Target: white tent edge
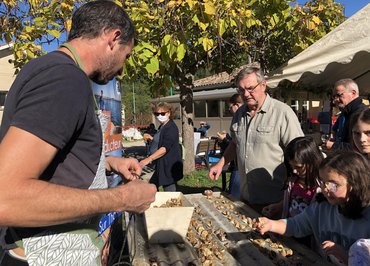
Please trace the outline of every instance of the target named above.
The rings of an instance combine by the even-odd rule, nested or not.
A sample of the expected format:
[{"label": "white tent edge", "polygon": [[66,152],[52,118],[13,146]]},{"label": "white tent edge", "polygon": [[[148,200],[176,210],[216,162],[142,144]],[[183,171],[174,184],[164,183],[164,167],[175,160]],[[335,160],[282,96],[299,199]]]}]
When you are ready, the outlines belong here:
[{"label": "white tent edge", "polygon": [[[306,85],[310,85],[317,86],[320,82],[323,86],[332,84],[338,79],[347,77],[353,79],[360,77],[364,74],[370,76],[370,61],[368,61],[370,52],[370,3],[332,31],[290,60],[285,64],[267,75],[267,86],[273,88],[277,87],[282,80],[288,80],[292,82],[300,82]],[[361,55],[356,62],[352,62],[358,53]],[[358,61],[366,61],[368,62],[363,62],[359,65]],[[338,69],[337,74],[334,68]],[[352,68],[358,68],[356,71]]]}]

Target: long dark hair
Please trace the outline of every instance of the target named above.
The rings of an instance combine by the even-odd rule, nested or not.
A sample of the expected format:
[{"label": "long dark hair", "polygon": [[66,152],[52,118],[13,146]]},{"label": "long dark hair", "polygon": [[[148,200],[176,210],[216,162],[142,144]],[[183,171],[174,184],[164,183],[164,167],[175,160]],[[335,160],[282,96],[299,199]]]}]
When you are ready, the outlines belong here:
[{"label": "long dark hair", "polygon": [[289,177],[294,176],[293,170],[289,163],[290,161],[294,161],[305,166],[306,170],[305,181],[305,185],[307,189],[315,186],[315,180],[318,176],[318,169],[320,164],[323,159],[323,155],[313,138],[308,136],[298,137],[292,140],[287,146],[284,151],[284,163],[287,169],[288,173],[288,177],[285,182],[285,185],[287,185]]},{"label": "long dark hair", "polygon": [[363,209],[370,205],[370,168],[367,159],[359,153],[354,151],[337,151],[336,153],[331,155],[324,159],[319,168],[321,169],[328,168],[334,171],[347,179],[347,183],[351,186],[351,190],[348,192],[349,200],[346,202],[344,207],[339,207],[339,211],[346,217],[352,219],[356,219],[361,218]]}]

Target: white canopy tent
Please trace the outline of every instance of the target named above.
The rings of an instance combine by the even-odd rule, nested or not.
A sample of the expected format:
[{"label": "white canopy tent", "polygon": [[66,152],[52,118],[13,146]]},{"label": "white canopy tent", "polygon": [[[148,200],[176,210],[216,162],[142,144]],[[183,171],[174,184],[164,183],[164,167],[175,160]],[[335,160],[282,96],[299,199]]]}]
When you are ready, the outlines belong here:
[{"label": "white canopy tent", "polygon": [[337,80],[344,78],[352,78],[358,83],[360,90],[360,94],[367,96],[370,92],[370,3],[348,19],[332,31],[290,60],[285,64],[276,70],[270,73],[267,78],[267,86],[271,88],[277,87],[281,81],[286,80],[293,82],[297,82],[304,87],[323,89],[331,88]]}]

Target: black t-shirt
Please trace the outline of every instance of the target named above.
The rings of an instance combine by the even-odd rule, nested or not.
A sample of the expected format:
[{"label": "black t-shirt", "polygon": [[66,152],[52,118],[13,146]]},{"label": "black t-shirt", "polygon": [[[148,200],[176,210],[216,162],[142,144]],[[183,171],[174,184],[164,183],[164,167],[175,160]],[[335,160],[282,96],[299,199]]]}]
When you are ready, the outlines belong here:
[{"label": "black t-shirt", "polygon": [[[47,180],[53,183],[80,188],[89,188],[94,178],[99,162],[102,145],[102,135],[99,122],[95,113],[94,103],[90,80],[86,75],[74,62],[70,57],[63,53],[56,51],[31,61],[21,69],[6,98],[4,113],[0,131],[0,142],[11,125],[29,132],[58,148],[57,155],[41,176],[40,179]],[[20,164],[20,168],[28,166]]]}]

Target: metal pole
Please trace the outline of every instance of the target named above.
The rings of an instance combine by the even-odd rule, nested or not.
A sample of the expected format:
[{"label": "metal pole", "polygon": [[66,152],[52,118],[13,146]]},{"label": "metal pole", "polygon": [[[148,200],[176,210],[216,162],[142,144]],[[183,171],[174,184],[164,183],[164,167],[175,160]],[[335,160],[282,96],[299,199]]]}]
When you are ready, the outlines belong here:
[{"label": "metal pole", "polygon": [[172,81],[172,76],[171,75],[169,76],[170,82],[170,96],[174,95],[173,94]]},{"label": "metal pole", "polygon": [[133,113],[134,117],[133,121],[135,125],[136,123],[136,113],[135,98],[135,93],[134,82],[133,84]]}]

